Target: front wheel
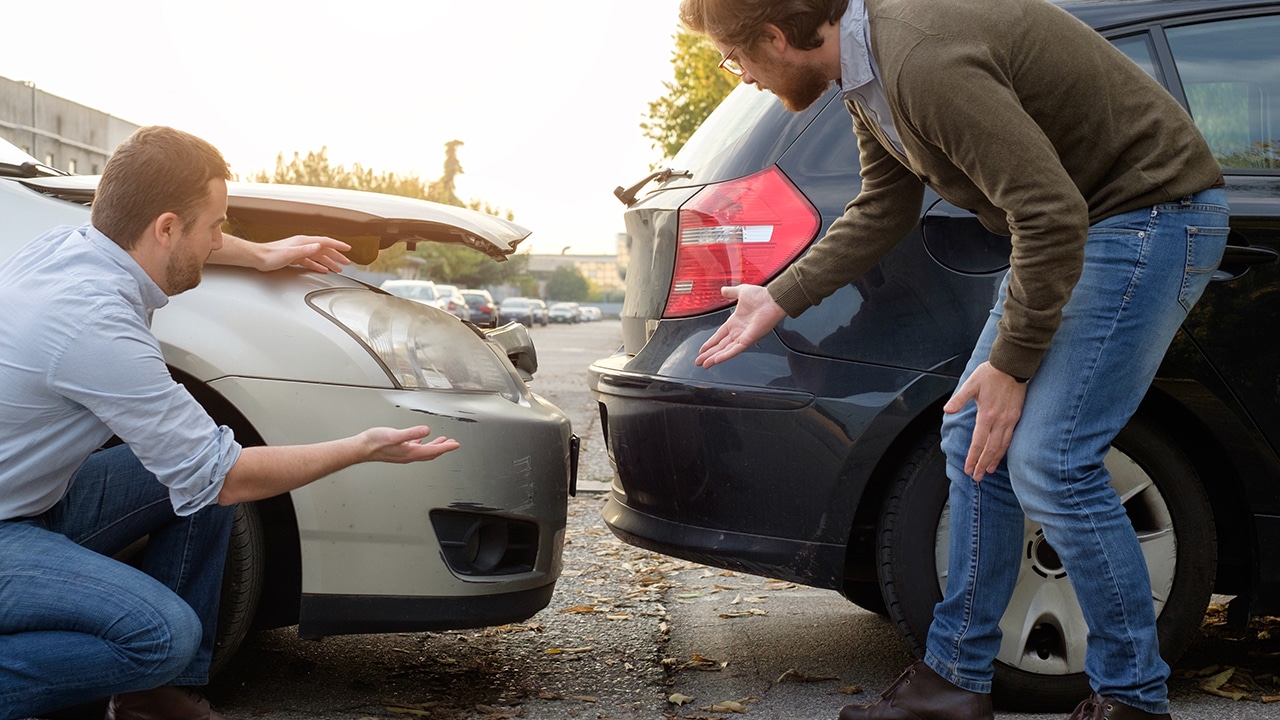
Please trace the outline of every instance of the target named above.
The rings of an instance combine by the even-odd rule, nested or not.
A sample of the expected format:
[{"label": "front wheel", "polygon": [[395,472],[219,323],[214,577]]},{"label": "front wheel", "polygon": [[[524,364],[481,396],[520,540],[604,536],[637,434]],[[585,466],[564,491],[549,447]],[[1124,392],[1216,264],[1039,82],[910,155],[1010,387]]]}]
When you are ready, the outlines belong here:
[{"label": "front wheel", "polygon": [[210,671],[212,677],[227,665],[248,634],[258,607],[264,582],[265,546],[265,534],[259,509],[255,503],[242,503],[237,505],[224,569],[217,630]]},{"label": "front wheel", "polygon": [[[1162,656],[1171,664],[1197,635],[1210,597],[1216,565],[1216,538],[1211,508],[1194,468],[1170,438],[1150,423],[1136,417],[1118,434],[1106,459],[1112,482],[1136,531],[1151,578]],[[1002,708],[1033,712],[1066,712],[1091,692],[1084,670],[1087,627],[1068,577],[1037,523],[1025,521],[1025,552],[1014,593],[1000,625],[1004,637],[995,665],[993,699]],[[933,610],[945,590],[949,547],[948,481],[937,434],[923,439],[897,474],[885,501],[878,529],[878,570],[889,614],[916,655],[922,657]]]}]

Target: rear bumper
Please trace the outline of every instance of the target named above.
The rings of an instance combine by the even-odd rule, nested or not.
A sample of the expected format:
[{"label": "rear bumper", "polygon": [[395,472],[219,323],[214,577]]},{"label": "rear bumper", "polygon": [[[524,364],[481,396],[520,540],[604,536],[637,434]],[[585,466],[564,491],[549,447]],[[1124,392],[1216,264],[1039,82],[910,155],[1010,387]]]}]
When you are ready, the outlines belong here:
[{"label": "rear bumper", "polygon": [[618,355],[596,361],[587,374],[596,401],[616,482],[603,516],[613,532],[630,544],[710,565],[837,590],[846,577],[846,557],[862,500],[883,462],[893,467],[891,447],[909,423],[932,407],[954,387],[953,378],[794,354],[771,335],[733,361],[706,370],[691,366],[704,332],[685,333],[673,348],[657,334],[637,356]]},{"label": "rear bumper", "polygon": [[842,544],[818,543],[698,527],[652,516],[627,507],[616,494],[606,503],[602,516],[610,530],[621,539],[629,544],[656,552],[703,564],[749,574],[796,582],[812,586],[833,589],[841,588],[846,547]]}]

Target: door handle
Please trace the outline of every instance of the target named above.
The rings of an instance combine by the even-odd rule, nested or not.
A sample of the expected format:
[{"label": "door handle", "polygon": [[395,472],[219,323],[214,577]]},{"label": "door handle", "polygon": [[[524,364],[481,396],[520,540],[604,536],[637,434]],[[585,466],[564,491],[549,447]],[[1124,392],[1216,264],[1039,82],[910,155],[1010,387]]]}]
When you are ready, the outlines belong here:
[{"label": "door handle", "polygon": [[1280,255],[1277,251],[1266,247],[1228,245],[1225,249],[1223,257],[1219,267],[1213,274],[1212,281],[1230,281],[1243,275],[1253,266],[1275,262]]}]

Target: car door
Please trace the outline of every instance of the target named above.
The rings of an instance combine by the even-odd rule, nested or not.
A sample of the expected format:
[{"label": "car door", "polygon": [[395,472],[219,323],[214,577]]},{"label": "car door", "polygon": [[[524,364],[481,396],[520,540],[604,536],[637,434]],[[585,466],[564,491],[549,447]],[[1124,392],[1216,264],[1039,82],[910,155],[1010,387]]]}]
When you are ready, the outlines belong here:
[{"label": "car door", "polygon": [[1166,21],[1163,26],[1114,40],[1118,47],[1163,82],[1189,111],[1223,168],[1232,214],[1229,246],[1214,280],[1183,327],[1236,400],[1241,404],[1273,449],[1280,448],[1280,338],[1273,328],[1280,313],[1280,265],[1274,261],[1280,248],[1280,44],[1280,15],[1272,8],[1270,14],[1237,16],[1214,15]]}]

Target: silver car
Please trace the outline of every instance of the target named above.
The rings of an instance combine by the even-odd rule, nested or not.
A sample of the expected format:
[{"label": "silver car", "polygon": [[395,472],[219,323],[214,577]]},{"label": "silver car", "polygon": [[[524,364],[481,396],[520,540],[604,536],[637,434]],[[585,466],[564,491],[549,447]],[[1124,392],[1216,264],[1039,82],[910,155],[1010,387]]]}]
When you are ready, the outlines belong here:
[{"label": "silver car", "polygon": [[[347,276],[288,269],[267,275],[239,268],[208,266],[200,287],[175,297],[153,320],[173,376],[244,445],[311,443],[355,434],[367,427],[429,424],[434,434],[456,438],[462,448],[426,465],[362,464],[277,498],[240,506],[228,561],[215,667],[223,665],[250,629],[297,625],[302,636],[465,628],[508,623],[528,618],[548,604],[560,570],[568,496],[573,487],[577,447],[566,415],[525,386],[537,364],[527,330],[518,324],[482,332],[433,307],[379,292]],[[528,232],[503,220],[463,209],[392,196],[312,187],[230,183],[229,231],[249,239],[272,239],[296,233],[330,234],[353,244],[353,260],[368,263],[382,249],[403,240],[463,243],[501,261]],[[97,178],[61,176],[0,139],[0,261],[53,226],[85,224]]]}]

